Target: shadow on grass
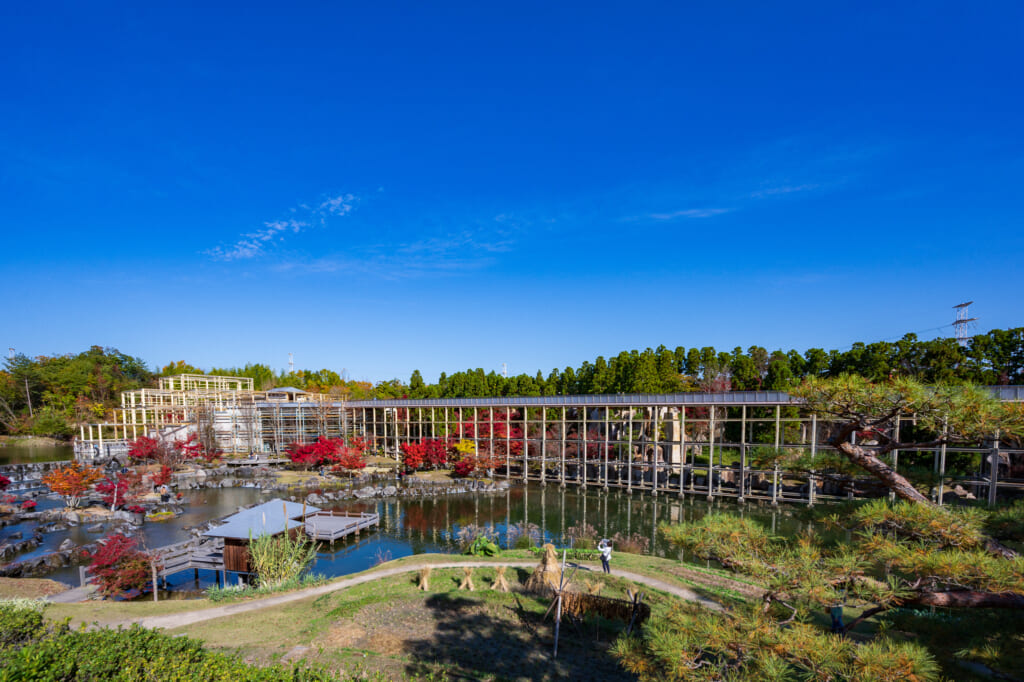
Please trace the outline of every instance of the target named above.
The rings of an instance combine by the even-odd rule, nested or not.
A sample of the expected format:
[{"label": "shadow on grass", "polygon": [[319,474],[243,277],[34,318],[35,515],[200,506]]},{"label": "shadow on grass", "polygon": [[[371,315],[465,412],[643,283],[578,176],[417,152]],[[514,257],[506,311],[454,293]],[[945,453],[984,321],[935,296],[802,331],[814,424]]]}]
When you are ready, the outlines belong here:
[{"label": "shadow on grass", "polygon": [[578,627],[564,620],[561,629],[558,658],[552,659],[553,637],[553,618],[542,621],[548,602],[518,593],[473,597],[464,592],[432,595],[424,605],[432,611],[436,624],[436,633],[430,638],[406,641],[407,651],[416,662],[407,667],[409,675],[423,674],[424,670],[419,664],[437,664],[473,672],[478,675],[514,680],[560,680],[569,679],[609,681],[633,680],[608,653],[608,648],[618,631],[616,624],[586,623]]}]

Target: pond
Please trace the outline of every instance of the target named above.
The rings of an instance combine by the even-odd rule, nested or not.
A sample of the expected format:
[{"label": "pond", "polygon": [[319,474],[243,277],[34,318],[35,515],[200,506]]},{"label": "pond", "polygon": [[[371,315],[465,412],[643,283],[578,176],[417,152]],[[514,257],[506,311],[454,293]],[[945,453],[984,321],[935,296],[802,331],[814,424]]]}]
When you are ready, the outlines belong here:
[{"label": "pond", "polygon": [[[332,578],[361,571],[383,561],[419,553],[458,552],[458,532],[470,525],[491,528],[504,547],[508,527],[523,523],[535,525],[538,536],[557,545],[568,544],[565,530],[586,522],[602,536],[637,533],[647,538],[654,553],[663,556],[672,552],[656,535],[657,523],[698,520],[710,511],[738,513],[761,521],[779,535],[792,535],[806,528],[807,522],[795,518],[796,507],[775,509],[753,505],[740,506],[727,501],[708,502],[703,498],[653,497],[622,492],[605,494],[530,485],[497,493],[414,499],[400,498],[340,502],[333,508],[341,510],[378,512],[381,521],[379,528],[334,544],[320,546],[312,571]],[[187,528],[235,512],[239,506],[272,499],[253,488],[199,490],[184,493],[185,514],[165,523],[144,523],[141,532],[148,547],[157,547],[189,539]],[[81,525],[68,531],[47,534],[42,547],[17,557],[22,559],[55,550],[67,536],[79,544],[96,541],[103,533],[89,533]],[[171,578],[171,587],[188,590],[205,588],[215,583],[215,573],[201,570],[197,582],[190,570]],[[79,579],[77,566],[55,570],[49,577],[77,587]],[[35,527],[35,522],[0,529],[0,537],[20,529],[28,536]],[[40,509],[61,505],[58,501],[40,498]]]},{"label": "pond", "polygon": [[69,445],[27,445],[17,444],[18,441],[8,441],[0,444],[0,465],[54,461],[70,461],[73,457],[73,447]]}]

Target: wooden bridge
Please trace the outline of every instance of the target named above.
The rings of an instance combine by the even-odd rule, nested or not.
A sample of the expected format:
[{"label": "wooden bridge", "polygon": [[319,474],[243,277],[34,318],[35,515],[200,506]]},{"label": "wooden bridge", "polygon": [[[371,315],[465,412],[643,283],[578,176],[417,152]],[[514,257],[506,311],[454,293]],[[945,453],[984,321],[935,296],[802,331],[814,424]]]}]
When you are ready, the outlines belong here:
[{"label": "wooden bridge", "polygon": [[[167,588],[167,578],[185,571],[193,570],[198,581],[199,570],[214,571],[218,586],[227,586],[227,572],[248,573],[228,566],[225,557],[225,537],[203,537],[157,548],[152,552],[157,558],[154,580]],[[315,511],[304,517],[301,523],[304,533],[315,541],[335,542],[351,535],[359,536],[362,531],[379,525],[379,514],[333,511]],[[79,566],[80,586],[87,586],[90,572],[86,566]]]},{"label": "wooden bridge", "polygon": [[160,557],[159,562],[162,567],[158,569],[157,574],[158,579],[163,581],[166,588],[166,579],[170,576],[193,568],[197,580],[199,570],[213,570],[217,575],[218,585],[226,585],[226,574],[223,549],[224,545],[223,540],[213,539],[203,542],[192,540],[159,548],[154,552]]}]

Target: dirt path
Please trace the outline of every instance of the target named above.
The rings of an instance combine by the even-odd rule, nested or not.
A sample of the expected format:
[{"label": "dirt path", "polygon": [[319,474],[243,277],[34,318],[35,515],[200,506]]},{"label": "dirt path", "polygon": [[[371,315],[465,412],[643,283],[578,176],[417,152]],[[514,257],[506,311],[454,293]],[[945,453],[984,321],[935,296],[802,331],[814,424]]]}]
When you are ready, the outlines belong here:
[{"label": "dirt path", "polygon": [[[151,616],[131,619],[111,624],[112,627],[137,623],[144,627],[172,629],[222,617],[237,615],[329,593],[391,576],[418,571],[423,568],[493,567],[501,565],[517,568],[534,568],[538,561],[514,561],[505,563],[491,562],[452,562],[440,563],[428,562],[405,564],[341,580],[324,585],[252,601],[199,610],[159,616]],[[697,595],[693,591],[654,578],[627,571],[615,570],[613,576],[627,579],[702,605],[713,610],[722,610],[721,604]],[[595,570],[581,563],[580,570],[589,571]]]}]

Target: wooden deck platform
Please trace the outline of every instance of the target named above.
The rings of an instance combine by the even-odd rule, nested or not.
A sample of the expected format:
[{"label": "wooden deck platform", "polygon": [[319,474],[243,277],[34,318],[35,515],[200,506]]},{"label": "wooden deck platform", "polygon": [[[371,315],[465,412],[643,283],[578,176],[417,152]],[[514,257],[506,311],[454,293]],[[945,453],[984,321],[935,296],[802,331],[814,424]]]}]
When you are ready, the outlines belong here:
[{"label": "wooden deck platform", "polygon": [[305,517],[305,532],[311,539],[333,542],[353,534],[358,535],[363,530],[379,524],[379,513],[349,513],[338,511],[319,511]]}]

